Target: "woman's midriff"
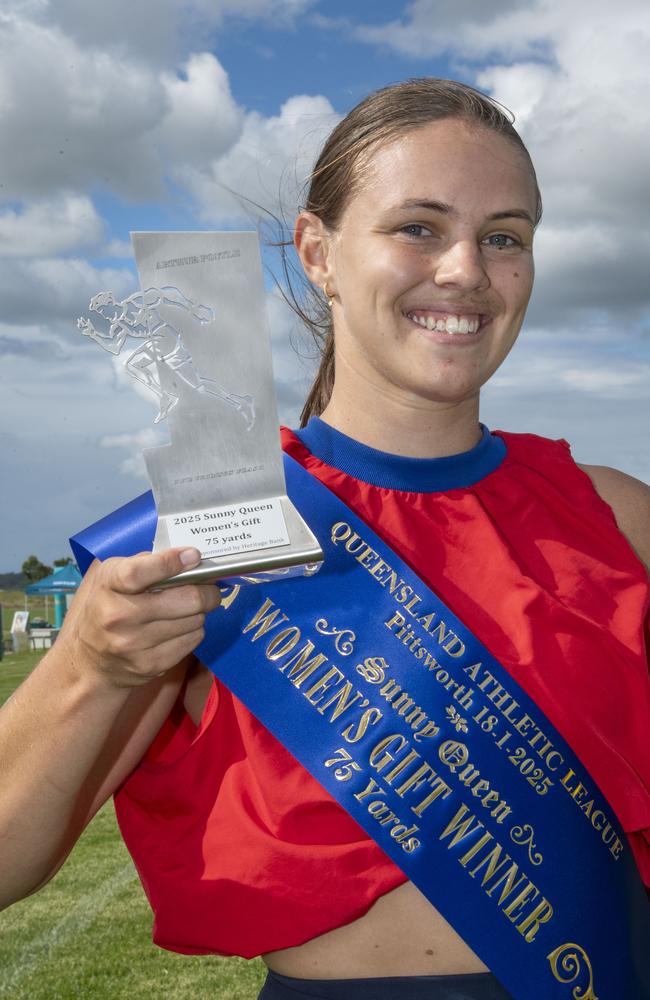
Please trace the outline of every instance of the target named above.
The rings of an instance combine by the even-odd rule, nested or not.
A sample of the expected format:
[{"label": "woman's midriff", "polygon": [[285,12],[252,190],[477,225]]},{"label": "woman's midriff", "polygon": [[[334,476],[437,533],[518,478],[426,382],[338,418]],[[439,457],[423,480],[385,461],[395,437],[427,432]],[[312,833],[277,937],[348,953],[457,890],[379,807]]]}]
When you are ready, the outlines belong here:
[{"label": "woman's midriff", "polygon": [[[471,974],[490,971],[411,882],[407,882],[379,898],[361,918],[317,937],[299,946],[267,953],[261,957],[273,971],[289,977],[306,979],[365,978],[390,976]],[[214,677],[199,663],[195,663],[188,672],[184,694],[184,706],[196,726],[200,721]]]},{"label": "woman's midriff", "polygon": [[490,971],[411,882],[406,883],[378,899],[364,916],[351,923],[333,930],[299,946],[267,953],[261,957],[274,972],[293,978],[315,979],[362,978],[400,976],[470,974]]}]

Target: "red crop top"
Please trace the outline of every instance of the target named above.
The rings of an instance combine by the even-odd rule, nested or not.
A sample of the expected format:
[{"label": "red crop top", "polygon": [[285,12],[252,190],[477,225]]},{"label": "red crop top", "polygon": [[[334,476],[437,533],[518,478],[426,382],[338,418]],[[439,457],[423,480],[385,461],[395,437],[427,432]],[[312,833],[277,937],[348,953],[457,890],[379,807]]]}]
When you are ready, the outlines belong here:
[{"label": "red crop top", "polygon": [[[648,608],[648,583],[644,568],[618,530],[611,511],[572,460],[567,444],[527,435],[501,434],[508,450],[492,470],[466,485],[436,490],[418,491],[397,488],[361,481],[353,441],[345,473],[314,456],[294,434],[283,431],[283,448],[314,474],[378,532],[475,633],[541,707],[590,770],[628,833],[643,877],[650,885],[650,762],[647,751],[650,716],[650,693],[642,624]],[[188,953],[214,952],[249,957],[301,943],[362,916],[378,897],[405,881],[405,876],[330,796],[219,682],[215,682],[197,729],[178,703],[146,756],[115,796],[118,821],[154,911],[154,941],[164,947]],[[350,439],[339,434],[338,454]],[[429,460],[434,471],[449,459]],[[382,456],[387,469],[392,456]]]}]

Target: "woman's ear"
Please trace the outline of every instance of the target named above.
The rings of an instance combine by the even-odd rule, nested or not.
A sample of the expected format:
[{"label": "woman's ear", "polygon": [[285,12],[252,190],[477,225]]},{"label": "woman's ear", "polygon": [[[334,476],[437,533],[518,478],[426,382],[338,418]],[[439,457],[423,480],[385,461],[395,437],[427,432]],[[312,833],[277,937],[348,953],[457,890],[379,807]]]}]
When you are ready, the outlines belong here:
[{"label": "woman's ear", "polygon": [[322,288],[333,279],[332,242],[332,235],[319,217],[312,212],[300,212],[296,220],[294,231],[294,244],[306,275],[310,282],[318,287]]}]

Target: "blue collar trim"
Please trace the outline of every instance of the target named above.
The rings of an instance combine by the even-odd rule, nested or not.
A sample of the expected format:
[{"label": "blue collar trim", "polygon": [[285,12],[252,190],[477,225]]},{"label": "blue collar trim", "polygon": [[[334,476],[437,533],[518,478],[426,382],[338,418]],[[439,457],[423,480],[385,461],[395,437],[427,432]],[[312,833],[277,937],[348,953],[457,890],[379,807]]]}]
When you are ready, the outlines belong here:
[{"label": "blue collar trim", "polygon": [[481,425],[482,437],[476,446],[468,451],[455,455],[437,458],[415,458],[396,455],[369,447],[345,435],[317,417],[311,417],[307,426],[294,432],[301,442],[315,457],[349,475],[374,486],[403,491],[427,493],[444,491],[471,486],[498,468],[505,457],[508,448],[502,438],[492,435],[486,426]]}]

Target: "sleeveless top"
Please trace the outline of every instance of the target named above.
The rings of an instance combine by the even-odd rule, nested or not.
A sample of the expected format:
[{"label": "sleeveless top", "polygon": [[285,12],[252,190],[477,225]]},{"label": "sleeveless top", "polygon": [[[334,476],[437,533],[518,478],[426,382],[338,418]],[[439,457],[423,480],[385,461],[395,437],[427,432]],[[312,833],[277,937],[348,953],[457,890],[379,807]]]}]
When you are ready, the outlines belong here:
[{"label": "sleeveless top", "polygon": [[[484,432],[479,446],[461,455],[429,460],[391,456],[362,445],[313,418],[305,431],[283,431],[283,448],[342,499],[388,543],[470,628],[545,712],[594,777],[626,831],[644,881],[650,885],[650,760],[647,750],[650,725],[650,693],[643,624],[648,612],[648,580],[645,569],[618,529],[612,512],[571,458],[568,444],[534,436]],[[297,945],[362,916],[378,897],[406,881],[406,877],[349,816],[223,685],[215,680],[198,728],[185,713],[181,697],[143,760],[115,794],[118,821],[154,912],[154,942],[180,952],[254,955]]]}]

